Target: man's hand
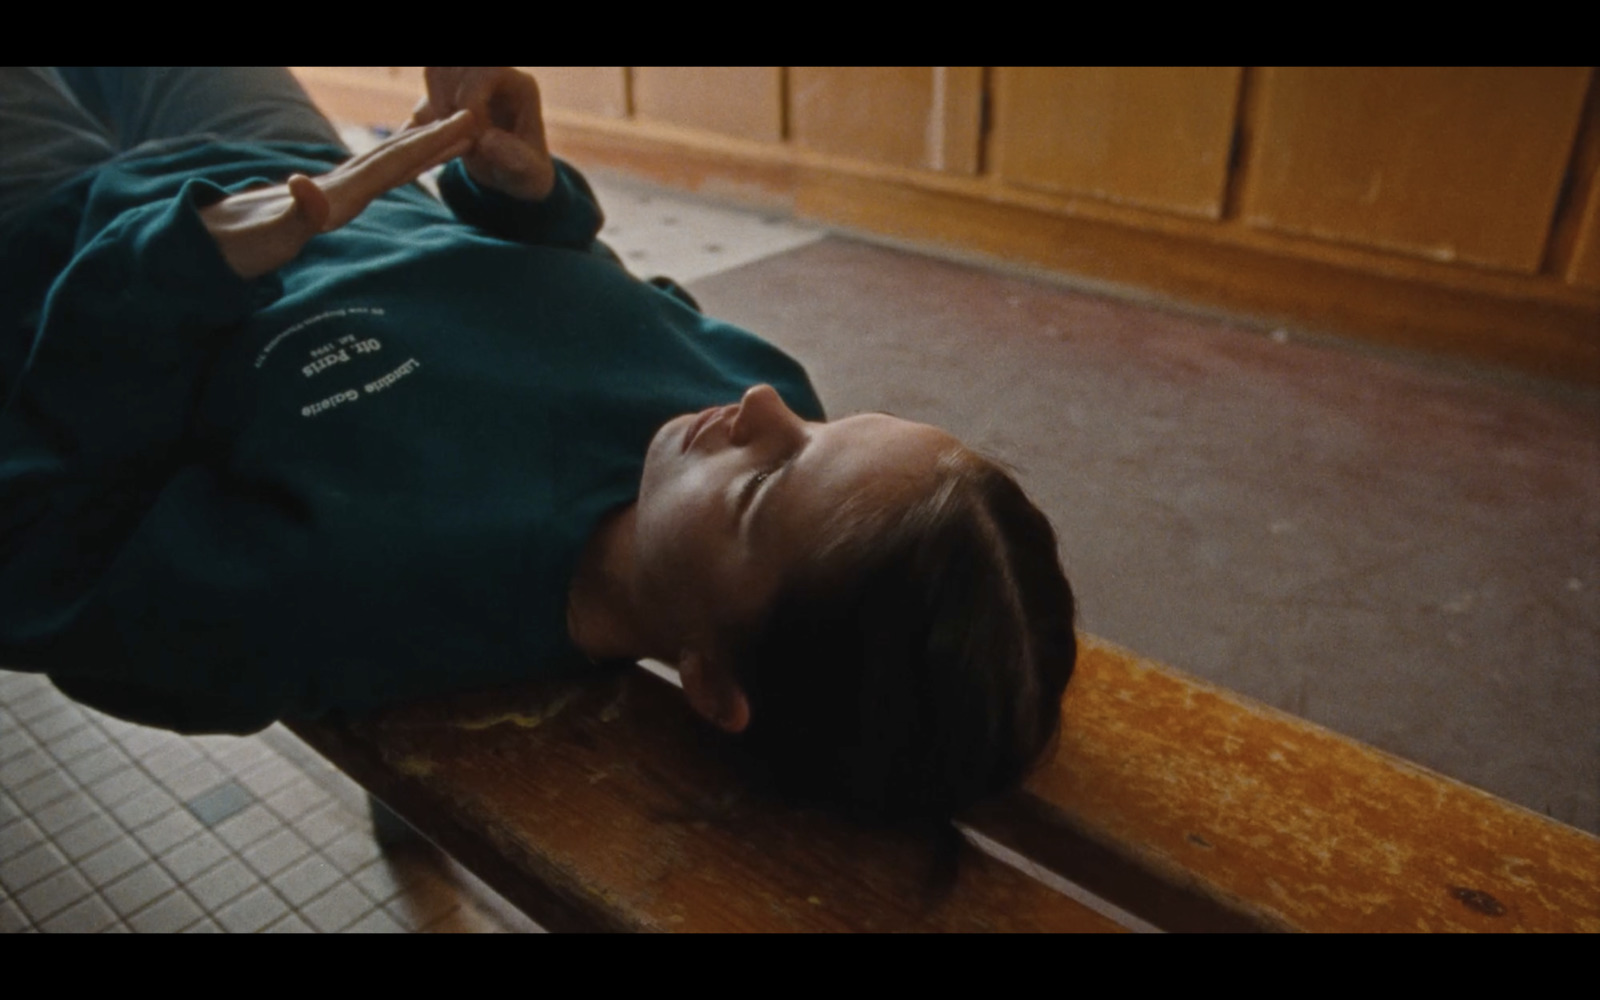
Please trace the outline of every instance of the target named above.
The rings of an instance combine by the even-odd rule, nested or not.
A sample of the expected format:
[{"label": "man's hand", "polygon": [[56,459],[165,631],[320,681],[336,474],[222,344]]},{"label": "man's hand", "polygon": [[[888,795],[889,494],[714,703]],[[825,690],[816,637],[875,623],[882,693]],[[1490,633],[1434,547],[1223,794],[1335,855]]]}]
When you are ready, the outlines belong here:
[{"label": "man's hand", "polygon": [[313,236],[339,228],[360,214],[378,195],[411,182],[426,171],[469,150],[480,125],[471,113],[462,112],[420,128],[411,128],[316,178],[294,173],[284,184],[237,193],[199,211],[229,266],[243,278],[254,279],[290,263]]},{"label": "man's hand", "polygon": [[538,86],[530,75],[508,67],[428,67],[424,73],[428,92],[416,107],[407,128],[421,127],[462,110],[470,110],[483,127],[473,147],[462,158],[468,174],[480,185],[520,199],[540,202],[554,189],[555,168],[546,144]]}]

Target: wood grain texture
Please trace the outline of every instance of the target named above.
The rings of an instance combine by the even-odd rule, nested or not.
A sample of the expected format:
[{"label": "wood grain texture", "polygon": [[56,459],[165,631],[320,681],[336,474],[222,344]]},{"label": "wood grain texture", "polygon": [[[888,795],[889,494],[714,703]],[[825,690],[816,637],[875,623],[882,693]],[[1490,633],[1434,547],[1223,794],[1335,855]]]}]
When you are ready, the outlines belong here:
[{"label": "wood grain texture", "polygon": [[634,110],[639,119],[654,120],[743,139],[776,143],[783,139],[782,67],[637,67],[632,70]]},{"label": "wood grain texture", "polygon": [[432,706],[353,726],[295,725],[298,734],[543,925],[562,930],[703,931],[1119,931],[1114,922],[963,843],[953,884],[938,880],[940,842],[926,836],[857,827],[822,811],[788,808],[760,790],[720,738],[693,717],[676,689],[640,669],[594,685],[529,687]]},{"label": "wood grain texture", "polygon": [[[1600,932],[1600,840],[1432,772],[1086,636],[1080,664],[1063,704],[1063,735],[1054,758],[1019,791],[965,818],[976,831],[1161,927],[1175,930]],[[939,844],[926,836],[856,827],[822,811],[789,808],[761,791],[751,772],[721,739],[694,720],[675,689],[639,670],[594,684],[526,686],[408,710],[356,725],[300,724],[295,731],[540,922],[554,929],[726,931],[1041,930],[1110,931],[1115,923],[965,845],[952,883],[937,881]]]},{"label": "wood grain texture", "polygon": [[958,175],[972,175],[977,171],[982,77],[979,67],[790,67],[789,112],[793,141],[800,146],[849,158]]},{"label": "wood grain texture", "polygon": [[1221,214],[1241,71],[1236,67],[1178,68],[999,67],[995,69],[995,124],[989,155],[997,175],[1009,184],[1215,219]]},{"label": "wood grain texture", "polygon": [[[1063,705],[1063,738],[1055,759],[1026,786],[1033,807],[978,827],[1001,842],[1016,841],[1017,815],[1031,816],[1020,850],[1095,889],[1094,872],[1077,872],[1071,855],[1052,855],[1050,825],[1100,845],[1130,867],[1242,915],[1265,929],[1320,931],[1499,931],[1600,932],[1600,839],[1500,800],[1493,796],[1091,638]],[[1139,900],[1119,902],[1139,913]]]},{"label": "wood grain texture", "polygon": [[1592,70],[1582,68],[1275,68],[1259,72],[1259,110],[1242,213],[1251,224],[1322,239],[1345,241],[1445,261],[1459,261],[1527,273],[1539,269]]}]

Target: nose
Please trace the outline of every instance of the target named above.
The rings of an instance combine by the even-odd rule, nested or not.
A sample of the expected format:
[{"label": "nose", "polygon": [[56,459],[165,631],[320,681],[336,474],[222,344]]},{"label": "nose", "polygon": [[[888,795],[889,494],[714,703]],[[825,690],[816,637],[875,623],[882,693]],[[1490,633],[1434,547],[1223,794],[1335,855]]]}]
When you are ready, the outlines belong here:
[{"label": "nose", "polygon": [[758,384],[744,393],[730,429],[730,441],[736,445],[744,445],[765,435],[789,433],[800,429],[804,422],[784,402],[779,394],[770,385]]}]

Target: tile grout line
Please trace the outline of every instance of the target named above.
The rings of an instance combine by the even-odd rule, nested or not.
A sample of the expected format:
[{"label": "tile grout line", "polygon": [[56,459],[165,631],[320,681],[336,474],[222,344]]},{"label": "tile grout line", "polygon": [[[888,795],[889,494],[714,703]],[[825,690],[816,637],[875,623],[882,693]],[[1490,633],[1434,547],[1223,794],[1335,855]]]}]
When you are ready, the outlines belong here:
[{"label": "tile grout line", "polygon": [[[114,811],[116,806],[132,800],[146,791],[135,790],[110,802],[102,802],[79,782],[79,787],[86,794],[121,828],[126,838],[134,841],[146,859],[110,881],[107,886],[115,884],[122,879],[152,864],[168,876],[174,879],[174,886],[126,915],[121,914],[109,899],[105,900],[112,912],[117,914],[119,923],[131,930],[130,921],[156,904],[180,892],[189,897],[204,916],[212,916],[211,912],[185,889],[186,881],[180,880],[161,859],[164,854],[198,837],[205,829],[198,831],[162,852],[151,851],[137,835],[138,831],[162,821],[168,816],[186,807],[155,773],[145,764],[145,759],[158,751],[154,747],[142,755],[129,750],[123,745],[122,741],[101,722],[98,713],[85,713],[86,721],[100,732],[108,745],[115,747],[129,757],[130,767],[142,773],[147,786],[167,794],[177,803],[176,807],[135,826],[125,821]],[[225,857],[193,876],[189,881],[201,876],[229,860]],[[103,886],[91,884],[92,889],[104,899]],[[178,734],[164,734],[178,740],[188,739]],[[178,931],[200,922],[196,920]],[[231,849],[231,845],[224,842],[224,847]],[[78,860],[71,862],[78,869]],[[170,742],[166,745],[179,745]]]},{"label": "tile grout line", "polygon": [[[168,852],[209,832],[224,848],[225,854],[215,862],[178,885],[174,891],[182,890],[185,885],[199,879],[232,861],[237,861],[250,876],[254,884],[209,907],[195,900],[197,906],[204,915],[201,920],[209,918],[215,920],[220,912],[258,888],[264,887],[285,906],[286,912],[259,929],[264,930],[290,915],[299,915],[301,909],[337,888],[341,883],[351,881],[350,875],[328,858],[322,847],[306,840],[295,826],[293,820],[284,816],[265,801],[271,795],[261,796],[254,789],[244,785],[242,779],[248,773],[270,765],[274,760],[259,760],[237,770],[206,746],[192,744],[200,753],[201,759],[214,765],[224,774],[224,780],[216,782],[210,788],[191,797],[190,801],[230,781],[246,788],[250,795],[251,804],[232,815],[238,815],[256,805],[261,806],[272,818],[279,829],[288,831],[305,841],[310,849],[307,854],[284,866],[285,870],[311,857],[315,857],[335,871],[340,873],[340,879],[296,906],[272,881],[272,877],[261,874],[243,854],[248,848],[276,834],[277,830],[263,833],[237,846],[215,832],[215,826],[202,824],[202,828],[178,844],[168,849]],[[308,777],[303,770],[280,754],[276,754],[275,760],[284,762],[296,771],[296,775]],[[274,749],[262,738],[261,732],[238,738],[257,740],[270,750]],[[154,856],[153,860],[176,879],[176,874],[162,861],[162,856]],[[171,789],[165,787],[163,782],[152,774],[152,778],[157,786],[171,794]],[[350,923],[356,923],[370,912],[370,908]],[[179,801],[178,809],[187,809],[187,803]],[[218,822],[218,827],[234,816],[230,816]],[[308,814],[324,807],[320,805],[306,812]],[[160,821],[158,817],[143,826]],[[283,785],[291,784],[296,779],[292,778]],[[195,739],[179,736],[180,739]],[[197,920],[190,927],[202,921]],[[140,758],[141,767],[144,758]],[[148,768],[142,768],[149,774]]]},{"label": "tile grout line", "polygon": [[[35,807],[25,815],[30,821],[37,812],[66,797],[76,790],[88,796],[95,804],[97,808],[105,811],[112,821],[122,828],[124,833],[131,836],[131,832],[118,819],[105,804],[99,802],[67,767],[65,763],[59,760],[46,744],[40,742],[29,723],[12,713],[20,729],[26,731],[29,738],[34,742],[36,747],[55,763],[55,772],[64,775],[66,781],[70,783],[65,792]],[[116,909],[101,891],[102,886],[98,885],[83,872],[79,863],[82,859],[67,857],[68,867],[79,875],[90,887],[92,895],[98,897],[117,918],[112,925],[125,923]],[[53,835],[48,834],[40,827],[40,831],[45,837],[43,843],[47,843],[60,852],[60,847],[56,843],[56,837],[62,836],[94,818],[94,813]],[[27,911],[22,911],[31,929],[40,930],[39,925],[69,908],[82,902],[82,899],[78,899],[36,921]],[[21,700],[25,701],[32,697],[40,697],[46,689],[41,688]],[[84,718],[85,726],[94,724],[94,720],[85,713]],[[117,745],[102,729],[102,735],[106,737],[106,742],[111,745]],[[20,888],[19,892],[44,880],[40,879]],[[39,779],[44,775],[38,775],[23,784],[27,784]],[[92,856],[104,847],[88,852],[87,856]],[[39,718],[46,718],[56,713],[46,713]],[[69,732],[76,732],[83,727],[76,727]],[[55,877],[53,873],[43,878]],[[65,858],[65,852],[61,852]]]},{"label": "tile grout line", "polygon": [[[160,852],[151,851],[138,837],[137,833],[180,811],[187,811],[187,803],[179,799],[170,787],[149,768],[146,758],[160,752],[160,747],[152,747],[143,754],[132,752],[96,716],[100,713],[88,714],[80,707],[68,702],[62,709],[70,707],[82,713],[84,725],[76,726],[59,736],[65,737],[93,725],[102,738],[102,747],[111,747],[128,758],[127,765],[119,770],[137,769],[143,776],[146,789],[131,791],[111,802],[102,802],[67,767],[68,763],[57,756],[47,743],[42,743],[27,722],[19,720],[19,728],[40,752],[55,764],[54,772],[63,774],[68,784],[66,790],[38,806],[34,812],[60,801],[75,792],[84,794],[94,803],[96,811],[52,835],[40,830],[48,844],[61,851],[54,838],[63,836],[100,815],[105,815],[119,828],[125,837],[133,839],[144,859],[132,868],[109,881],[106,886],[95,884],[82,869],[80,863],[83,859],[67,858],[68,866],[90,885],[91,894],[100,898],[117,918],[114,923],[127,927],[128,921],[163,901],[180,892],[188,897],[204,915],[186,927],[191,927],[208,918],[214,919],[217,913],[246,894],[263,885],[286,907],[288,913],[298,913],[300,908],[293,905],[271,881],[269,877],[263,876],[243,857],[243,850],[276,833],[268,832],[237,846],[215,834],[213,827],[202,824],[202,828]],[[174,879],[175,885],[128,914],[124,917],[105,895],[102,889],[153,863],[166,875]],[[251,876],[251,880],[257,884],[231,896],[209,908],[197,900],[185,888],[190,883],[219,868],[231,860],[237,861]],[[211,833],[224,848],[224,856],[186,880],[180,880],[163,859],[170,852],[198,838],[205,833]],[[136,825],[129,824],[114,812],[115,807],[145,793],[151,789],[160,791],[177,803],[175,807]],[[340,879],[316,895],[302,903],[301,907],[308,905],[345,882],[349,882],[371,903],[370,899],[352,877],[356,872],[347,873],[330,859],[320,847],[307,841],[311,851],[291,864],[299,864],[307,857],[315,856],[341,875]],[[186,744],[197,750],[199,756],[190,765],[204,761],[218,767],[227,780],[238,782],[248,772],[271,763],[270,761],[257,761],[237,771],[219,759],[206,747],[190,742]],[[293,825],[293,821],[284,817],[265,802],[265,796],[260,796],[252,789],[248,789],[253,805],[259,804],[271,815],[278,827],[300,835]],[[282,761],[295,770],[298,776],[310,777],[291,760],[278,753],[276,759]],[[42,920],[48,920],[69,908],[80,904],[85,896],[45,916]],[[360,922],[382,904],[373,903],[349,924]],[[176,741],[193,741],[193,737],[163,733],[162,735]],[[26,911],[21,912],[32,930],[40,926]],[[70,758],[76,760],[101,748],[91,748]],[[22,812],[17,821],[26,819],[32,822],[33,812]],[[19,888],[20,892],[45,880],[39,879]],[[84,857],[90,857],[109,846],[108,844],[87,853]],[[357,827],[330,840],[329,843],[360,829]],[[260,739],[259,733],[239,739]],[[43,777],[42,773],[30,778],[28,783]],[[55,713],[42,713],[41,718],[47,718]],[[220,780],[211,787],[216,788],[225,782]],[[185,743],[167,742],[168,747]],[[337,804],[338,800],[330,797],[330,802]],[[27,700],[36,695],[30,694],[22,700]],[[178,769],[179,775],[188,768]],[[269,750],[274,749],[263,740]],[[294,782],[292,777],[285,785]],[[43,878],[55,877],[53,873]],[[195,796],[206,794],[204,790]],[[318,806],[309,812],[324,807]]]}]

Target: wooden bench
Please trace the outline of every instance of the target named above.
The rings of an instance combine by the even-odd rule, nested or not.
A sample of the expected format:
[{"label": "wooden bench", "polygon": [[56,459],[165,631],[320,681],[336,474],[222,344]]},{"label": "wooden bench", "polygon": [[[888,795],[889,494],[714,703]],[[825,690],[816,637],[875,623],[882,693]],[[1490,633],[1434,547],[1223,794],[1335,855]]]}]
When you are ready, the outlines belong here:
[{"label": "wooden bench", "polygon": [[1064,704],[1064,735],[1054,759],[1022,789],[961,818],[965,840],[859,828],[823,811],[790,809],[759,790],[689,711],[669,683],[642,670],[588,686],[535,686],[399,712],[353,725],[301,724],[294,731],[536,921],[553,930],[801,931],[1119,931],[1125,929],[1363,931],[1600,931],[1600,839],[1094,639],[1088,639]]}]

